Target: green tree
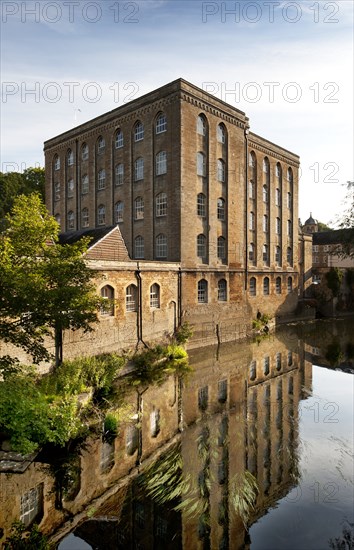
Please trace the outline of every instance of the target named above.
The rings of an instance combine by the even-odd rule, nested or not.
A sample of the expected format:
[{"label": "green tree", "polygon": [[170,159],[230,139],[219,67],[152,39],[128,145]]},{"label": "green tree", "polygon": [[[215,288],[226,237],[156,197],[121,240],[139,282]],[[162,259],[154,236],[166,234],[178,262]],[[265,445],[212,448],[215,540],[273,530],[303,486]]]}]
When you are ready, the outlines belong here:
[{"label": "green tree", "polygon": [[11,210],[13,206],[15,198],[22,194],[28,195],[34,192],[38,192],[44,201],[45,175],[43,168],[33,168],[31,167],[23,171],[23,173],[15,172],[0,173],[0,230],[4,230],[7,225],[6,216]]},{"label": "green tree", "polygon": [[[44,336],[50,334],[54,336],[56,353],[56,366],[62,362],[62,336],[65,329],[92,331],[91,324],[97,321],[97,312],[102,300],[97,296],[92,279],[95,273],[85,265],[84,255],[87,250],[88,240],[84,239],[73,245],[60,245],[58,237],[59,227],[54,218],[49,215],[38,193],[27,196],[22,195],[15,200],[11,215],[7,215],[8,228],[0,235],[0,339],[20,347],[32,356],[34,363],[50,359],[49,354],[44,344]],[[16,360],[6,356],[0,358],[0,368],[8,372],[14,367]]]}]

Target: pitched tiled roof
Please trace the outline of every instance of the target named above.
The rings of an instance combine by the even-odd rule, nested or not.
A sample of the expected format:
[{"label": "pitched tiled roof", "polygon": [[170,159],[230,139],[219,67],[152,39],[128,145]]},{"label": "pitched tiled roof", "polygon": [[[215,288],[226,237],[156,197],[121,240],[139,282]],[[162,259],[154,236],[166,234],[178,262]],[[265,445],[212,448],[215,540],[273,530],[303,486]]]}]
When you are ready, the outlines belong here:
[{"label": "pitched tiled roof", "polygon": [[130,260],[126,246],[118,226],[109,226],[111,227],[106,227],[82,230],[63,233],[59,234],[59,240],[60,244],[74,244],[82,238],[90,236],[91,240],[85,257],[90,260],[126,261]]},{"label": "pitched tiled roof", "polygon": [[354,242],[354,228],[349,228],[347,229],[343,229],[313,233],[313,245],[319,245],[334,244]]}]

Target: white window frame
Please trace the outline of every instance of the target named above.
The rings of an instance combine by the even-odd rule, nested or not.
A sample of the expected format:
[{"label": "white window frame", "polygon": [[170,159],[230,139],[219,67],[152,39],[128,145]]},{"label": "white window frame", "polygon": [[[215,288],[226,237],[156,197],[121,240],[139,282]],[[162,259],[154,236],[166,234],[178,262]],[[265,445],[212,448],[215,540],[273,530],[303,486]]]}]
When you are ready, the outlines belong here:
[{"label": "white window frame", "polygon": [[123,131],[120,129],[118,129],[115,135],[115,147],[116,149],[121,148],[124,146],[124,138]]},{"label": "white window frame", "polygon": [[98,206],[97,213],[97,224],[101,226],[106,224],[106,210],[105,205],[102,205],[102,204]]},{"label": "white window frame", "polygon": [[55,202],[60,201],[61,195],[60,182],[55,182],[54,185],[54,200]]},{"label": "white window frame", "polygon": [[89,227],[89,211],[87,207],[84,207],[81,212],[81,224],[82,228],[86,228]]},{"label": "white window frame", "polygon": [[167,237],[166,235],[161,233],[161,234],[157,235],[155,243],[156,257],[156,259],[166,259],[167,257]]},{"label": "white window frame", "polygon": [[143,197],[139,196],[134,201],[134,219],[136,220],[140,220],[144,219],[144,201]]},{"label": "white window frame", "polygon": [[134,182],[140,181],[144,179],[144,158],[142,157],[140,157],[136,159],[135,164]]},{"label": "white window frame", "polygon": [[82,145],[81,155],[82,161],[84,161],[88,160],[89,156],[89,148],[87,144],[86,143]]},{"label": "white window frame", "polygon": [[104,151],[106,145],[104,137],[100,136],[97,143],[98,152],[101,153]]},{"label": "white window frame", "polygon": [[126,298],[125,303],[127,312],[136,312],[137,310],[137,299],[138,295],[137,290],[137,286],[133,284],[130,284],[126,289]]},{"label": "white window frame", "polygon": [[67,183],[67,197],[70,198],[74,197],[74,188],[75,190],[74,179],[72,178],[70,178]]},{"label": "white window frame", "polygon": [[203,193],[199,193],[197,196],[197,215],[203,218],[207,217],[206,216],[206,195]]},{"label": "white window frame", "polygon": [[227,281],[224,279],[220,279],[218,282],[218,301],[223,301],[221,302],[227,301]]},{"label": "white window frame", "polygon": [[197,237],[197,257],[203,259],[207,258],[206,257],[207,245],[207,240],[205,235],[203,234],[199,234]]},{"label": "white window frame", "polygon": [[218,259],[224,263],[226,262],[226,241],[225,237],[221,236],[220,235],[217,239],[217,253]]},{"label": "white window frame", "polygon": [[217,141],[220,143],[225,144],[226,142],[226,130],[224,125],[220,123],[217,128]]},{"label": "white window frame", "polygon": [[160,286],[156,283],[155,283],[150,286],[150,308],[159,309],[160,307]]},{"label": "white window frame", "polygon": [[57,154],[54,158],[54,170],[56,171],[60,170],[60,158]]},{"label": "white window frame", "polygon": [[250,296],[256,296],[257,294],[257,281],[255,277],[251,277],[250,279],[249,288],[249,292]]},{"label": "white window frame", "polygon": [[135,259],[144,259],[144,238],[140,235],[138,235],[134,240],[134,255]]},{"label": "white window frame", "polygon": [[134,141],[137,142],[142,141],[144,138],[144,126],[142,122],[140,121],[139,121],[135,124],[134,131]]},{"label": "white window frame", "polygon": [[155,129],[156,134],[160,134],[167,131],[167,119],[165,114],[164,113],[160,113],[157,118],[156,120],[156,124]]},{"label": "white window frame", "polygon": [[198,303],[208,303],[208,282],[204,279],[202,279],[198,281],[198,285],[197,298]]},{"label": "white window frame", "polygon": [[197,175],[204,177],[206,176],[206,155],[202,152],[198,151],[200,152],[197,152]]},{"label": "white window frame", "polygon": [[72,150],[70,148],[67,153],[67,166],[72,166],[74,163],[74,155]]},{"label": "white window frame", "polygon": [[220,196],[217,200],[217,219],[221,221],[224,221],[226,217],[226,206],[225,199],[224,199],[221,197]]},{"label": "white window frame", "polygon": [[167,155],[166,151],[160,151],[160,152],[156,154],[155,168],[157,176],[162,175],[167,173]]},{"label": "white window frame", "polygon": [[157,195],[155,201],[155,211],[156,217],[162,217],[167,215],[167,194],[163,192]]},{"label": "white window frame", "polygon": [[197,131],[198,135],[205,136],[206,136],[207,132],[207,125],[205,117],[202,115],[198,115],[197,122]]},{"label": "white window frame", "polygon": [[117,201],[115,204],[115,224],[123,222],[124,214],[124,202],[122,201]]},{"label": "white window frame", "polygon": [[98,171],[97,188],[98,190],[102,190],[105,189],[106,185],[106,174],[105,169],[102,169]]},{"label": "white window frame", "polygon": [[73,211],[71,210],[70,210],[67,215],[67,224],[68,230],[73,230],[75,226],[75,216]]},{"label": "white window frame", "polygon": [[115,184],[116,186],[123,185],[124,181],[124,164],[122,163],[120,163],[116,165],[115,170]]},{"label": "white window frame", "polygon": [[87,194],[89,191],[89,178],[87,174],[86,174],[82,177],[81,184],[81,194]]}]

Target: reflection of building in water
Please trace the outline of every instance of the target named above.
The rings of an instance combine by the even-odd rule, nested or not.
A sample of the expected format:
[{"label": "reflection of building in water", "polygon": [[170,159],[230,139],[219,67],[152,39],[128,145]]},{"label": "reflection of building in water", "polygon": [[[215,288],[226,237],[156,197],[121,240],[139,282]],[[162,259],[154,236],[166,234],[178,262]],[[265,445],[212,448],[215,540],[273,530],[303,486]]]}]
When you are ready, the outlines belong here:
[{"label": "reflection of building in water", "polygon": [[[239,515],[234,512],[234,503],[246,479],[244,473],[247,468],[256,478],[259,488],[255,509],[250,516],[250,524],[288,492],[296,481],[296,468],[298,409],[299,400],[303,398],[303,386],[311,387],[311,366],[303,361],[303,352],[298,345],[298,337],[289,338],[281,333],[279,337],[272,337],[259,343],[231,345],[195,351],[190,358],[196,372],[183,388],[173,376],[162,385],[137,392],[133,390],[126,400],[131,405],[130,420],[123,424],[114,442],[90,439],[83,448],[80,455],[54,476],[47,465],[33,463],[24,474],[0,475],[1,503],[0,526],[6,539],[12,522],[22,516],[28,526],[33,519],[39,521],[41,529],[48,534],[58,529],[53,539],[57,541],[92,516],[92,523],[80,526],[80,536],[94,542],[93,533],[102,533],[102,548],[123,548],[140,545],[147,549],[166,548],[166,533],[176,533],[173,548],[198,549],[210,544],[211,548],[245,548],[246,531]],[[158,504],[146,496],[137,483],[138,477],[148,466],[164,456],[179,443],[180,450],[176,460],[182,460],[182,478],[191,485],[188,495],[177,492],[173,503]],[[117,529],[111,524],[101,531],[96,521],[103,516],[111,518]],[[182,513],[173,512],[172,507],[180,502]],[[182,409],[185,428],[181,435]],[[195,504],[196,515],[189,514]],[[113,541],[111,546],[107,543],[109,535]],[[164,478],[161,472],[161,484],[163,489]]]}]

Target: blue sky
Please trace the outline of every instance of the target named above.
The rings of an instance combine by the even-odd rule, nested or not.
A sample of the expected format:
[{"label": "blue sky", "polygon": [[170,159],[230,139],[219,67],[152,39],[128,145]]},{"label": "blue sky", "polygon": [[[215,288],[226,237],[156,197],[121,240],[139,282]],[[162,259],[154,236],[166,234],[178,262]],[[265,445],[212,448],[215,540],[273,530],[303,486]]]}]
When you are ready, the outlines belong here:
[{"label": "blue sky", "polygon": [[329,223],[341,209],[345,182],[353,179],[353,4],[352,0],[326,1],[225,1],[203,2],[191,0],[79,1],[39,1],[24,2],[2,1],[1,6],[1,170],[43,164],[43,141],[182,76],[245,112],[249,117],[252,131],[300,155],[302,170],[300,185],[300,217],[304,220],[311,210],[315,217]]}]

